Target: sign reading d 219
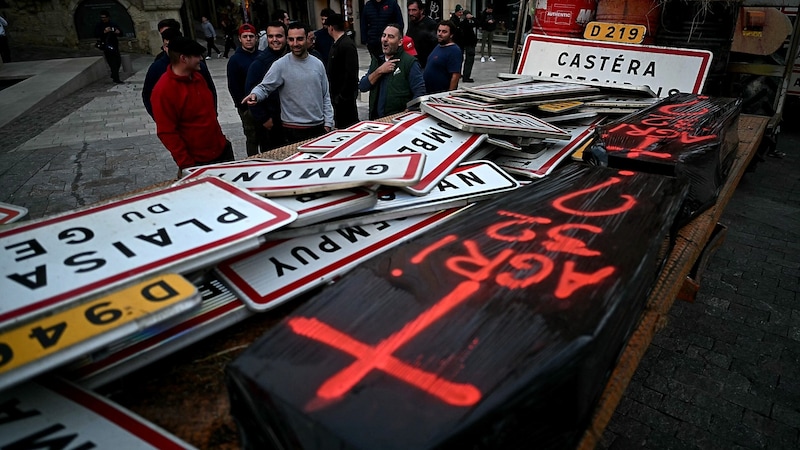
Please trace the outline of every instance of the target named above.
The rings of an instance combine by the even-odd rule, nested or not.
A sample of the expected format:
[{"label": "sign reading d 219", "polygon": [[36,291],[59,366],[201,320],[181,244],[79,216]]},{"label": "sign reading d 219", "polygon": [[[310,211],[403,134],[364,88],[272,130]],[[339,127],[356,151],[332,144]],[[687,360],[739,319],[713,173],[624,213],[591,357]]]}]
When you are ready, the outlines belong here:
[{"label": "sign reading d 219", "polygon": [[237,253],[254,248],[259,244],[257,237],[295,220],[296,213],[217,178],[205,178],[28,224],[0,232],[0,323],[14,323],[28,317],[34,317],[56,308],[67,307],[71,302],[109,289],[146,275],[171,271],[182,273],[214,264]]},{"label": "sign reading d 219", "polygon": [[527,36],[521,58],[516,73],[521,74],[566,79],[647,86],[660,97],[665,97],[678,92],[700,94],[708,73],[713,55],[710,51],[700,50],[602,42],[531,34]]}]

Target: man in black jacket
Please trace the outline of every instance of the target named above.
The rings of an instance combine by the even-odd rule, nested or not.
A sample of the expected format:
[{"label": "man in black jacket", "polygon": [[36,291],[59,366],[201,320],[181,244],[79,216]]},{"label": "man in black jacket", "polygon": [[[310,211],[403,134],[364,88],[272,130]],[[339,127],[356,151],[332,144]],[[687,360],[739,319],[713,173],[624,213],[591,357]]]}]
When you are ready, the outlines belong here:
[{"label": "man in black jacket", "polygon": [[461,37],[462,49],[464,56],[464,63],[462,73],[462,80],[466,83],[470,83],[474,82],[471,76],[475,58],[475,51],[477,43],[476,26],[475,18],[469,10],[465,10],[459,28]]},{"label": "man in black jacket", "polygon": [[345,128],[359,121],[356,103],[359,65],[357,50],[355,44],[351,38],[345,36],[344,23],[343,17],[338,14],[333,14],[327,17],[326,24],[327,30],[334,42],[330,50],[327,66],[327,72],[330,88],[330,97],[334,112],[334,119],[336,128]]},{"label": "man in black jacket", "polygon": [[118,25],[110,21],[110,14],[107,10],[100,11],[100,22],[96,25],[94,34],[98,41],[96,45],[104,54],[105,59],[111,71],[111,77],[114,83],[124,83],[119,79],[119,74],[121,63],[121,57],[119,47],[118,38],[122,33]]},{"label": "man in black jacket", "polygon": [[406,35],[414,41],[414,46],[417,52],[417,58],[423,70],[427,62],[427,59],[434,47],[438,44],[437,37],[437,22],[425,14],[425,7],[420,0],[409,0],[407,8],[409,21],[408,28]]}]

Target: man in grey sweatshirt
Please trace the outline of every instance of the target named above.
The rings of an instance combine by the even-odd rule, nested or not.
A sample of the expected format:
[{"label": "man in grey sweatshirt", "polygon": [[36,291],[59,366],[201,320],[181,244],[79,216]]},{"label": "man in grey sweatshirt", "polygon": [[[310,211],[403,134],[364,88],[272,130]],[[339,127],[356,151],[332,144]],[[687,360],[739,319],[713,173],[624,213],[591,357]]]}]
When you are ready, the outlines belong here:
[{"label": "man in grey sweatshirt", "polygon": [[334,122],[328,82],[324,66],[318,58],[309,57],[307,37],[309,28],[305,24],[293,23],[288,27],[287,42],[292,51],[273,63],[261,83],[254,87],[249,95],[244,98],[243,103],[251,106],[265,99],[275,90],[280,91],[281,116],[282,124],[288,143],[293,143],[319,136],[331,130]]}]

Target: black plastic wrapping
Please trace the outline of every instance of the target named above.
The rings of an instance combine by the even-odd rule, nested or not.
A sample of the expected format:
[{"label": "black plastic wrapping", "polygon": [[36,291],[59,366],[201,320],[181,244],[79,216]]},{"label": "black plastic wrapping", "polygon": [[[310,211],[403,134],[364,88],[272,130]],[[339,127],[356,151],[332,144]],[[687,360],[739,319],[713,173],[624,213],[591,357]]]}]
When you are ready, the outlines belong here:
[{"label": "black plastic wrapping", "polygon": [[310,299],[252,345],[226,369],[232,409],[246,448],[364,449],[485,448],[561,448],[575,445],[589,422],[594,407],[626,339],[638,321],[664,258],[668,232],[687,190],[676,178],[572,164],[548,177],[492,201],[472,207],[436,229],[364,263]]},{"label": "black plastic wrapping", "polygon": [[692,94],[679,93],[671,96],[652,106],[605,125],[598,127],[598,139],[584,155],[584,159],[591,163],[621,169],[626,169],[679,177],[686,180],[690,186],[689,194],[681,210],[678,222],[684,224],[713,205],[730,169],[739,140],[738,133],[738,118],[741,108],[741,99],[710,97]]}]

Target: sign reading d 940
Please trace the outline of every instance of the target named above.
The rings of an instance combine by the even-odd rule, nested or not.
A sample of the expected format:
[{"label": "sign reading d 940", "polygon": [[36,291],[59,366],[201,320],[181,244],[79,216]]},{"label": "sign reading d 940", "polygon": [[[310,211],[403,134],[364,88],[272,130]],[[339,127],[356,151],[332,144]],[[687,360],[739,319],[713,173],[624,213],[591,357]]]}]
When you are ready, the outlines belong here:
[{"label": "sign reading d 940", "polygon": [[294,220],[296,213],[219,179],[208,178],[43,220],[0,232],[0,323],[18,321],[25,317],[33,317],[58,307],[65,307],[72,301],[107,290],[145,275],[173,271],[183,273],[213,264],[234,254],[258,246],[257,237]]}]

